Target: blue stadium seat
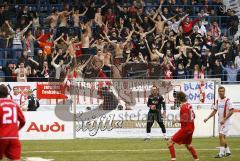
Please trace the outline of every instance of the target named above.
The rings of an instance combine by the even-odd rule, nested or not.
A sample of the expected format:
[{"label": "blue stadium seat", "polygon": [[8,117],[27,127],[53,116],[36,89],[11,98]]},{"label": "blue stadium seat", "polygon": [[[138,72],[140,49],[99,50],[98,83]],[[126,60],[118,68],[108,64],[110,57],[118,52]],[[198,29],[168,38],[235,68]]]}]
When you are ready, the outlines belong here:
[{"label": "blue stadium seat", "polygon": [[17,66],[18,60],[16,59],[12,59],[12,61],[11,59],[12,63],[16,64]]},{"label": "blue stadium seat", "polygon": [[0,78],[1,78],[5,77],[5,73],[4,72],[0,70]]},{"label": "blue stadium seat", "polygon": [[0,49],[0,59],[5,59],[4,53],[2,49]]},{"label": "blue stadium seat", "polygon": [[0,60],[0,66],[4,67],[4,62],[3,64],[4,60]]}]

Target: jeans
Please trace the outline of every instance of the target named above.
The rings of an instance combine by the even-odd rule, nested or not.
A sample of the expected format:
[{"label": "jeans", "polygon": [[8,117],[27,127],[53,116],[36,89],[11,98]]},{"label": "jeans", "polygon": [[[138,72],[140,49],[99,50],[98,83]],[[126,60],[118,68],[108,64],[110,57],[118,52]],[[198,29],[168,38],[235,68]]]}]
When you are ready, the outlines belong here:
[{"label": "jeans", "polygon": [[12,56],[13,59],[17,59],[21,57],[22,51],[23,49],[22,44],[13,44],[12,47],[13,51]]}]

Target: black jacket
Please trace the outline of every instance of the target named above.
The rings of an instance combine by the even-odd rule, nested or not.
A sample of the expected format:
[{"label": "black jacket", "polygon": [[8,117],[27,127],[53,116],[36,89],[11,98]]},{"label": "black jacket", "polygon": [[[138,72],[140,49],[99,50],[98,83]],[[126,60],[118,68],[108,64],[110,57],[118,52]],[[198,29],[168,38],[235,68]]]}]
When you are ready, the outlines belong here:
[{"label": "black jacket", "polygon": [[38,100],[32,95],[30,96],[28,96],[28,110],[26,111],[36,111],[39,107],[40,105]]},{"label": "black jacket", "polygon": [[156,110],[154,110],[150,109],[149,112],[160,112],[163,108],[164,112],[166,110],[166,106],[164,98],[160,95],[154,96],[155,95],[150,95],[148,98],[147,106],[149,107],[151,105],[156,105]]}]

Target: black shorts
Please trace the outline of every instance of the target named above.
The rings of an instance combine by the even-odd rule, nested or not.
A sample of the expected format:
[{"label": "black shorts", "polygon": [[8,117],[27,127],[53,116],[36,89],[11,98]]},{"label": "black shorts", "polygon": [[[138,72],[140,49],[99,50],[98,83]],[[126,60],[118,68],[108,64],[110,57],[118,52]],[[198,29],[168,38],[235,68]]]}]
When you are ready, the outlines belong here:
[{"label": "black shorts", "polygon": [[82,54],[87,55],[91,54],[90,53],[90,52],[89,48],[82,48]]}]

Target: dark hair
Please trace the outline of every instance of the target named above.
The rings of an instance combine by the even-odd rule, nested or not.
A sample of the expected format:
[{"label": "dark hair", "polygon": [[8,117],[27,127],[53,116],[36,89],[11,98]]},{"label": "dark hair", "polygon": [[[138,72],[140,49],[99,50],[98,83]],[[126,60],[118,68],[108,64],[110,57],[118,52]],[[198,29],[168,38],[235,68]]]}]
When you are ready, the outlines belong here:
[{"label": "dark hair", "polygon": [[55,7],[53,10],[52,8],[52,13],[58,12],[57,11],[57,9]]},{"label": "dark hair", "polygon": [[181,91],[179,92],[177,92],[177,100],[181,102],[186,102],[187,101],[187,97],[185,93]]},{"label": "dark hair", "polygon": [[85,30],[84,28],[82,31],[83,34],[87,32],[86,28]]},{"label": "dark hair", "polygon": [[218,88],[218,91],[222,89],[226,90],[225,89],[225,87],[221,86]]},{"label": "dark hair", "polygon": [[122,105],[118,105],[117,109],[119,110],[123,110],[123,106]]},{"label": "dark hair", "polygon": [[37,18],[38,16],[37,12],[35,10],[33,13],[33,18]]},{"label": "dark hair", "polygon": [[8,95],[8,88],[3,84],[1,84],[0,87],[0,98],[6,98]]}]

